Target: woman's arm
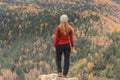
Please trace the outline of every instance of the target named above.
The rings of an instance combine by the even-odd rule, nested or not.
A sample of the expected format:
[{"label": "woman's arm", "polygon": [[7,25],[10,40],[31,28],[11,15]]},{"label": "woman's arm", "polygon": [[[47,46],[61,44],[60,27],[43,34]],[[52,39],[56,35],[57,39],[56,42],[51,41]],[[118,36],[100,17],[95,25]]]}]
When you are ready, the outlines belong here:
[{"label": "woman's arm", "polygon": [[74,48],[74,29],[72,28],[70,32],[70,39],[71,47]]},{"label": "woman's arm", "polygon": [[54,40],[54,50],[56,50],[56,46],[58,42],[59,38],[58,40],[59,36],[59,28],[57,26],[56,29]]}]

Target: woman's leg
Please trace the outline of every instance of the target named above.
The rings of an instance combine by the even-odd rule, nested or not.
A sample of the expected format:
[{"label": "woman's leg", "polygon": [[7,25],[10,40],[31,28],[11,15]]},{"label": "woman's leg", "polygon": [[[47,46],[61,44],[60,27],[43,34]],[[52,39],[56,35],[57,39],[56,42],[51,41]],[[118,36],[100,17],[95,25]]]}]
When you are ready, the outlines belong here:
[{"label": "woman's leg", "polygon": [[56,61],[57,69],[58,73],[61,73],[62,72],[61,61],[62,54],[63,50],[62,52],[62,46],[58,45],[57,44],[56,51]]},{"label": "woman's leg", "polygon": [[70,62],[70,50],[71,52],[70,45],[68,44],[64,46],[64,68],[63,75],[66,76],[67,76],[69,70]]}]

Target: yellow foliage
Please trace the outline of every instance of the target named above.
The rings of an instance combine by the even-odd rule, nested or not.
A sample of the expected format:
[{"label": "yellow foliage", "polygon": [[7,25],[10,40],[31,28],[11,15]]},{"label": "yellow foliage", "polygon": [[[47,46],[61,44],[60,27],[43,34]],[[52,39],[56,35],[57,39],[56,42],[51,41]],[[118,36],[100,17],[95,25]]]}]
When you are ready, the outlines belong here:
[{"label": "yellow foliage", "polygon": [[99,53],[95,53],[95,58],[99,59],[100,58],[100,54]]},{"label": "yellow foliage", "polygon": [[85,33],[83,31],[81,35],[82,38],[85,37]]},{"label": "yellow foliage", "polygon": [[40,61],[39,64],[41,66],[45,64],[44,61]]},{"label": "yellow foliage", "polygon": [[85,10],[87,11],[85,11],[81,14],[85,17],[87,17],[89,15],[89,11]]},{"label": "yellow foliage", "polygon": [[87,63],[87,59],[85,58],[84,58],[81,60],[82,64],[86,64]]},{"label": "yellow foliage", "polygon": [[47,47],[47,45],[45,44],[43,44],[43,49],[46,49]]},{"label": "yellow foliage", "polygon": [[93,55],[92,57],[90,53],[89,52],[88,57],[92,62],[94,60]]},{"label": "yellow foliage", "polygon": [[51,67],[49,64],[46,64],[45,66],[48,71],[50,71]]},{"label": "yellow foliage", "polygon": [[29,60],[29,63],[31,64],[35,63],[31,60]]},{"label": "yellow foliage", "polygon": [[11,5],[13,6],[9,6],[9,7],[10,10],[14,10],[20,7],[16,6],[17,5]]},{"label": "yellow foliage", "polygon": [[104,48],[104,49],[108,47],[112,42],[111,39],[110,39],[106,36],[95,36],[91,38],[91,42],[96,45],[101,46],[105,47]]},{"label": "yellow foliage", "polygon": [[68,1],[68,4],[72,5],[76,5],[76,2],[74,2]]},{"label": "yellow foliage", "polygon": [[17,27],[20,29],[22,29],[22,26],[20,25]]},{"label": "yellow foliage", "polygon": [[34,41],[34,45],[37,46],[39,45],[41,41],[39,37],[35,43]]},{"label": "yellow foliage", "polygon": [[41,23],[40,26],[43,27],[44,25],[45,24]]},{"label": "yellow foliage", "polygon": [[39,55],[39,58],[43,58],[44,56],[41,52]]},{"label": "yellow foliage", "polygon": [[48,26],[48,23],[45,23],[45,26]]},{"label": "yellow foliage", "polygon": [[31,60],[27,60],[29,61],[25,61],[24,64],[31,64],[35,63]]},{"label": "yellow foliage", "polygon": [[52,58],[52,64],[55,64],[56,61],[55,58]]},{"label": "yellow foliage", "polygon": [[[7,76],[9,79],[9,80],[13,80],[16,79],[17,75],[16,73],[12,72],[8,69],[2,69],[1,71],[3,76],[0,76],[1,80],[4,80]],[[3,78],[4,79],[2,79],[2,78]]]},{"label": "yellow foliage", "polygon": [[8,3],[4,2],[0,2],[0,5],[6,5]]},{"label": "yellow foliage", "polygon": [[10,30],[9,29],[8,36],[12,36],[12,31]]},{"label": "yellow foliage", "polygon": [[94,65],[94,63],[92,62],[88,62],[87,65],[88,70],[89,70],[93,69]]},{"label": "yellow foliage", "polygon": [[38,12],[38,9],[37,8],[32,6],[33,5],[29,5],[25,7],[26,9],[22,12],[28,12],[26,13],[33,12]]},{"label": "yellow foliage", "polygon": [[25,65],[28,64],[28,61],[25,61],[24,63]]},{"label": "yellow foliage", "polygon": [[12,31],[10,29],[8,33],[9,39],[13,38],[12,37]]},{"label": "yellow foliage", "polygon": [[93,77],[93,73],[88,74],[88,78],[87,76],[88,80],[93,80],[94,76]]},{"label": "yellow foliage", "polygon": [[77,19],[75,19],[74,22],[75,23],[79,20]]}]

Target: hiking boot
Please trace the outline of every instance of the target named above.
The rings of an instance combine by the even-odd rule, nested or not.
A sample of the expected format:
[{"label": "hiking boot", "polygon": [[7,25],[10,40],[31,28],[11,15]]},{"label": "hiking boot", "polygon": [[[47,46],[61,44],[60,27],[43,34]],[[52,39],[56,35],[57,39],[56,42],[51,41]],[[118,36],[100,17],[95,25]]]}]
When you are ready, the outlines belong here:
[{"label": "hiking boot", "polygon": [[63,75],[63,78],[69,78],[65,75]]},{"label": "hiking boot", "polygon": [[62,77],[62,72],[58,72],[58,77]]}]

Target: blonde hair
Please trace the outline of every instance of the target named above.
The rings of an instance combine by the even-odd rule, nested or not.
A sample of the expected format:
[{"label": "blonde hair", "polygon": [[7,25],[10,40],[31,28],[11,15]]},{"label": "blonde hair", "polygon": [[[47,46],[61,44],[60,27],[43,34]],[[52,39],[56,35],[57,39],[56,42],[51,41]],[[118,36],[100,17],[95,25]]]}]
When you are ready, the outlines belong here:
[{"label": "blonde hair", "polygon": [[67,23],[60,23],[59,26],[60,29],[60,33],[64,35],[68,35],[70,31],[71,29],[72,31],[72,27]]}]

